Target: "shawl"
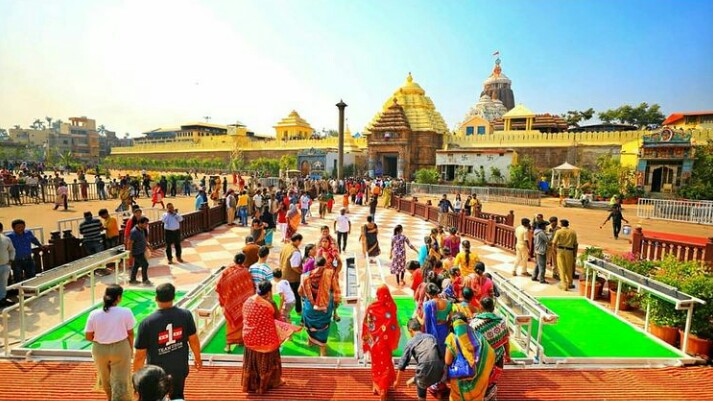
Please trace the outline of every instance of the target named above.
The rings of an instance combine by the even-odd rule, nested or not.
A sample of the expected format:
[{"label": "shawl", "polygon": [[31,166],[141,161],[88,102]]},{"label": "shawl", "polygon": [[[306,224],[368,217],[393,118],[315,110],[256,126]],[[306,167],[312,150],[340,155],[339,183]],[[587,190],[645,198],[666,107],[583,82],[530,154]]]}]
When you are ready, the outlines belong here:
[{"label": "shawl", "polygon": [[243,303],[251,296],[255,293],[255,287],[248,269],[242,265],[233,265],[223,272],[217,284],[216,290],[219,296],[219,302],[223,309],[226,320],[233,325],[238,325],[242,317]]}]

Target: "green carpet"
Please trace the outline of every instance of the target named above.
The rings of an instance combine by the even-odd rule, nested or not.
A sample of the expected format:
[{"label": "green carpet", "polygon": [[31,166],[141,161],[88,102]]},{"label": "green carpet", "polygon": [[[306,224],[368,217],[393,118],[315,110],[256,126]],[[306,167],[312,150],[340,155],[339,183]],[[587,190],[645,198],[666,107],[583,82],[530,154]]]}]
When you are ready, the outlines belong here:
[{"label": "green carpet", "polygon": [[[354,329],[352,325],[353,307],[340,306],[339,313],[342,318],[341,322],[332,324],[329,334],[327,356],[344,357],[354,357]],[[394,351],[394,357],[400,357],[409,337],[406,327],[408,321],[411,317],[415,308],[415,303],[412,297],[395,297],[394,300],[397,305],[397,316],[402,331],[398,350]],[[283,344],[281,351],[281,356],[319,356],[319,348],[307,346],[307,337],[306,332],[302,331]],[[211,340],[204,344],[202,352],[208,354],[225,354],[225,325],[223,325]],[[525,356],[515,343],[511,343],[511,354],[513,358],[524,358]],[[300,317],[293,311],[291,318],[293,324],[300,325]],[[243,353],[243,347],[234,347],[230,354],[239,355]]]},{"label": "green carpet", "polygon": [[[25,347],[33,349],[85,350],[91,348],[91,343],[85,339],[84,330],[90,311],[87,311],[68,320],[61,326],[43,334]],[[155,295],[155,290],[141,290],[129,289],[124,291],[120,305],[131,309],[135,317],[137,324],[151,313],[156,310]],[[186,292],[176,291],[176,300],[181,299]],[[92,310],[100,307],[102,304],[97,304]]]},{"label": "green carpet", "polygon": [[[332,322],[327,343],[327,355],[338,357],[354,357],[354,349],[353,308],[348,306],[341,305],[338,309],[338,313],[341,318],[341,322]],[[319,348],[315,346],[308,346],[306,330],[302,330],[294,335],[281,346],[281,356],[319,356]],[[225,347],[226,329],[224,323],[211,340],[204,344],[202,352],[206,354],[225,354]],[[292,323],[296,325],[301,325],[300,316],[296,314],[293,309],[291,316]],[[230,354],[242,355],[243,351],[243,346],[234,346]]]},{"label": "green carpet", "polygon": [[[579,357],[602,358],[609,357],[632,358],[674,358],[680,355],[654,341],[646,334],[637,330],[612,314],[599,308],[583,297],[555,298],[542,297],[538,299],[542,304],[560,316],[558,323],[554,325],[544,325],[542,343],[545,355],[549,357]],[[534,336],[538,329],[538,322],[533,320],[533,327],[532,332]]]}]

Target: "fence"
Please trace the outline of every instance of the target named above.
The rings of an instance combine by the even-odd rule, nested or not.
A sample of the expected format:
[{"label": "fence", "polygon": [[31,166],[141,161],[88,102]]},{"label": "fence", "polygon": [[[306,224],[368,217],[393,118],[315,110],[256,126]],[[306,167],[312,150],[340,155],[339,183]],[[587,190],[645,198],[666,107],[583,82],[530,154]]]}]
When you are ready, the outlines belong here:
[{"label": "fence", "polygon": [[637,206],[637,217],[695,223],[700,224],[713,225],[713,201],[698,201],[676,200],[657,199],[639,198]]},{"label": "fence", "polygon": [[[515,248],[515,241],[514,214],[512,210],[508,215],[499,215],[491,213],[483,213],[477,209],[474,216],[467,216],[463,213],[447,213],[447,226],[454,227],[462,234],[476,239],[490,245],[514,252]],[[439,225],[438,217],[439,211],[437,207],[418,202],[417,197],[410,200],[399,197],[392,197],[391,206],[400,212],[408,213]],[[530,230],[530,244],[532,244],[532,234]]]},{"label": "fence", "polygon": [[407,193],[414,194],[434,194],[438,195],[447,194],[461,194],[462,196],[475,195],[482,201],[500,202],[532,206],[541,206],[541,195],[540,191],[534,190],[494,187],[480,187],[462,186],[446,185],[426,184],[408,183],[406,189]]},{"label": "fence", "polygon": [[646,237],[641,227],[637,227],[632,236],[632,253],[643,259],[650,260],[660,260],[669,254],[674,255],[678,260],[683,261],[697,260],[707,264],[709,268],[713,270],[713,237],[709,238],[706,243],[695,243],[685,242],[668,239]]},{"label": "fence", "polygon": [[[24,231],[30,231],[41,243],[45,243],[45,240],[44,231],[43,227],[34,227],[30,228],[26,227]],[[13,232],[12,230],[8,230],[3,233],[3,234],[7,235]]]},{"label": "fence", "polygon": [[[80,236],[79,229],[79,225],[84,221],[84,217],[77,217],[75,218],[63,219],[57,221],[57,231],[62,232],[71,231],[72,235],[78,237]],[[151,208],[142,208],[142,215],[147,217],[152,221],[159,220],[165,209]],[[116,218],[119,223],[123,222],[125,218],[129,218],[133,215],[131,211],[124,211],[120,212],[110,212],[110,215]]]}]

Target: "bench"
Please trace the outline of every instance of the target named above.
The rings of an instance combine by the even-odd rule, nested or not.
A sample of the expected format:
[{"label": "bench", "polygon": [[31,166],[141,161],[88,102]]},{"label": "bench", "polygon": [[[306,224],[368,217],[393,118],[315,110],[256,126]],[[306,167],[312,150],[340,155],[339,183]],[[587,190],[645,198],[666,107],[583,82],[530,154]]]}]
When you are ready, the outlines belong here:
[{"label": "bench", "polygon": [[570,198],[566,198],[564,201],[564,207],[577,207],[597,209],[603,209],[607,210],[611,208],[611,207],[608,201],[590,201]]}]

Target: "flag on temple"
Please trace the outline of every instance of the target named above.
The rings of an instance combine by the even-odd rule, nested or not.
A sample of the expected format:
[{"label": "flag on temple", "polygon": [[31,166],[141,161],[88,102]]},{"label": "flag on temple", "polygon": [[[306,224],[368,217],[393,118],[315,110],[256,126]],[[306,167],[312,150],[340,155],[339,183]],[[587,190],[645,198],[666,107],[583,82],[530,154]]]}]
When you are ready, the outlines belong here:
[{"label": "flag on temple", "polygon": [[493,56],[498,56],[500,54],[499,51],[495,51],[493,54]]}]

